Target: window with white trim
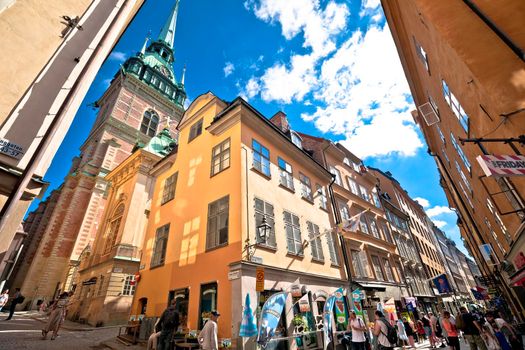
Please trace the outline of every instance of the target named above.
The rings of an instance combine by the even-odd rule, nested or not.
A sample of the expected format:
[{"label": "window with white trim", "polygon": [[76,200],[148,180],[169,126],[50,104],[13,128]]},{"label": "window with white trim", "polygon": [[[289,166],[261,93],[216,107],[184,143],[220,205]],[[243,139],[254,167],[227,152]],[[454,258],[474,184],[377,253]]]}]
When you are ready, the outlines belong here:
[{"label": "window with white trim", "polygon": [[473,191],[471,186],[466,176],[462,170],[458,162],[456,160],[455,163],[456,169],[460,176],[463,182],[468,189],[469,193],[472,195],[473,195]]},{"label": "window with white trim", "polygon": [[[273,205],[263,200],[258,198],[254,198],[255,220],[255,231],[257,234],[257,243],[265,245],[276,248],[275,226],[274,209]],[[258,228],[262,223],[264,217],[267,223],[271,228],[269,233],[267,232],[266,240],[264,240],[260,237]]]},{"label": "window with white trim", "polygon": [[360,218],[359,226],[361,231],[364,233],[369,234],[369,229],[367,224],[366,215],[361,215]]},{"label": "window with white trim", "polygon": [[336,168],[333,166],[329,166],[330,173],[334,175],[335,177],[335,183],[342,187],[343,187],[343,184],[340,171]]},{"label": "window with white trim", "polygon": [[394,276],[393,275],[391,266],[390,262],[387,258],[383,258],[383,268],[384,270],[388,281],[393,282],[395,282]]},{"label": "window with white trim", "polygon": [[337,250],[336,239],[337,239],[337,235],[335,232],[331,231],[325,235],[326,237],[327,243],[329,250],[330,258],[332,265],[334,265],[338,266],[339,264],[339,258]]},{"label": "window with white trim", "polygon": [[361,198],[362,198],[367,201],[371,202],[371,199],[368,191],[365,186],[359,185],[360,194]]},{"label": "window with white trim", "polygon": [[469,129],[469,117],[455,96],[451,91],[447,83],[442,79],[442,90],[444,98],[447,103],[450,107],[455,116],[457,117],[463,129],[468,133]]},{"label": "window with white trim", "polygon": [[280,171],[280,184],[285,187],[291,190],[294,190],[293,177],[293,173],[292,166],[284,160],[283,159],[279,157],[278,160],[278,164]]},{"label": "window with white trim", "polygon": [[270,167],[270,153],[268,149],[260,144],[259,142],[254,139],[252,140],[253,160],[253,167],[265,175],[269,177],[271,176]]},{"label": "window with white trim", "polygon": [[359,188],[356,182],[352,178],[348,177],[347,176],[347,180],[348,186],[350,190],[354,195],[361,196],[359,190]]},{"label": "window with white trim", "polygon": [[347,205],[345,203],[339,202],[339,205],[338,205],[340,209],[341,218],[344,222],[344,220],[349,220],[350,218],[349,209]]},{"label": "window with white trim", "polygon": [[135,276],[133,275],[127,275],[124,280],[122,295],[127,296],[133,296],[135,291]]},{"label": "window with white trim", "polygon": [[368,218],[369,223],[370,227],[370,231],[371,231],[373,236],[379,239],[381,239],[380,234],[378,229],[376,220],[375,219],[370,217],[371,218]]},{"label": "window with white trim", "polygon": [[383,281],[385,280],[383,272],[381,268],[380,262],[378,257],[374,255],[371,256],[372,260],[372,264],[374,269],[375,275],[377,280],[381,280]]},{"label": "window with white trim", "polygon": [[468,171],[470,174],[471,172],[471,165],[463,151],[460,146],[457,142],[452,132],[450,134],[450,138],[454,148],[458,154],[464,165]]},{"label": "window with white trim", "polygon": [[312,191],[310,178],[300,172],[299,173],[299,177],[301,184],[301,197],[309,201],[313,202],[313,196]]},{"label": "window with white trim", "polygon": [[423,64],[428,73],[430,73],[428,59],[428,57],[426,52],[423,48],[418,42],[414,36],[413,39],[416,50],[417,55]]},{"label": "window with white trim", "polygon": [[487,198],[486,203],[487,207],[492,214],[493,214],[494,218],[500,229],[504,235],[509,244],[512,240],[510,235],[500,216],[498,212],[489,198]]},{"label": "window with white trim", "polygon": [[317,193],[319,197],[319,207],[325,210],[328,210],[328,206],[327,205],[328,201],[327,200],[326,189],[322,186],[316,183]]},{"label": "window with white trim", "polygon": [[212,150],[211,173],[211,177],[217,174],[230,167],[230,139],[228,138],[216,146]]},{"label": "window with white trim", "polygon": [[365,251],[351,250],[352,264],[354,268],[355,277],[362,278],[367,278],[368,276],[367,270],[368,268],[368,264],[366,255]]}]

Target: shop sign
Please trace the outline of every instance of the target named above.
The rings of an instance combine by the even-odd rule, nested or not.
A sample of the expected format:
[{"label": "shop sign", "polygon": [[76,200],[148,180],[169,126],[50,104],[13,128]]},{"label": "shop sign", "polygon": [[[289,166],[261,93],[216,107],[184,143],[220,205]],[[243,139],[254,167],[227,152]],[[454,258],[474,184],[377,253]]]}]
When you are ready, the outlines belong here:
[{"label": "shop sign", "polygon": [[335,304],[336,322],[339,324],[344,324],[346,328],[346,318],[347,320],[344,301],[344,297],[343,290],[340,288],[334,292],[335,300]]},{"label": "shop sign", "polygon": [[517,270],[518,270],[525,266],[525,256],[523,252],[519,252],[519,253],[514,259],[514,264]]},{"label": "shop sign", "polygon": [[308,294],[305,294],[298,302],[300,312],[303,313],[312,311],[311,310],[310,303],[308,299]]},{"label": "shop sign", "polygon": [[17,159],[21,159],[25,152],[22,146],[19,145],[9,141],[9,140],[2,138],[0,138],[0,153],[4,154],[10,157]]},{"label": "shop sign", "polygon": [[263,267],[257,267],[256,270],[256,291],[259,292],[264,291],[265,271]]},{"label": "shop sign", "polygon": [[301,285],[297,284],[295,284],[290,287],[291,296],[294,297],[300,297],[303,295]]},{"label": "shop sign", "polygon": [[476,158],[478,162],[483,170],[486,176],[500,177],[503,176],[525,176],[525,156],[511,155],[481,155]]},{"label": "shop sign", "polygon": [[229,271],[228,274],[228,280],[235,280],[240,278],[240,270],[235,270],[233,271]]}]

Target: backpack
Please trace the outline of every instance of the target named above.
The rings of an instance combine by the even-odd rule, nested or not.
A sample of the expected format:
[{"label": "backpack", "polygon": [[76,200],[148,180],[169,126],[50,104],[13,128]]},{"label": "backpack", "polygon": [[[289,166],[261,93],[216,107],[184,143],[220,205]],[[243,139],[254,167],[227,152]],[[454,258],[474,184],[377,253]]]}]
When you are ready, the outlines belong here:
[{"label": "backpack", "polygon": [[165,314],[162,316],[164,316],[162,320],[162,325],[161,325],[163,330],[176,330],[177,327],[178,329],[179,323],[179,315],[175,308],[169,308],[165,310]]},{"label": "backpack", "polygon": [[396,330],[386,319],[382,319],[381,322],[382,322],[386,325],[387,329],[387,333],[385,334],[381,331],[386,337],[389,343],[393,345],[394,346],[397,344],[398,340],[398,335]]}]

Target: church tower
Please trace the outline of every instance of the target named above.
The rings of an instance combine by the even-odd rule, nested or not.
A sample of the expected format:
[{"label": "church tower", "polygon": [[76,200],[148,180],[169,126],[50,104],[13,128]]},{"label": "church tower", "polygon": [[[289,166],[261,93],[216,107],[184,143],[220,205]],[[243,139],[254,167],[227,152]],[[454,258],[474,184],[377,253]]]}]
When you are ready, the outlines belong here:
[{"label": "church tower", "polygon": [[92,245],[106,204],[108,186],[105,176],[129,156],[136,145],[145,145],[154,136],[164,128],[168,129],[173,139],[177,139],[176,127],[182,116],[186,97],[184,85],[184,71],[179,82],[176,77],[173,67],[174,60],[174,42],[179,1],[177,0],[157,38],[149,43],[147,38],[141,51],[126,61],[115,75],[108,88],[95,105],[99,108],[97,117],[89,135],[81,147],[81,154],[73,160],[73,164],[63,183],[52,215],[49,222],[46,226],[30,267],[25,273],[21,290],[27,301],[34,304],[45,297],[48,301],[60,290],[70,290],[76,273],[80,256],[86,247]]}]

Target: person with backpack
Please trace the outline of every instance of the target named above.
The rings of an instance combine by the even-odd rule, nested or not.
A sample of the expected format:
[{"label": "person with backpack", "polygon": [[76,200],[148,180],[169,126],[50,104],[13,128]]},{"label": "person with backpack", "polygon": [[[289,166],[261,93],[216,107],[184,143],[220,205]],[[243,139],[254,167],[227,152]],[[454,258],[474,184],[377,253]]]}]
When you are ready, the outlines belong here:
[{"label": "person with backpack", "polygon": [[380,350],[394,349],[397,344],[398,336],[395,328],[390,324],[381,311],[377,310],[375,313],[375,323],[373,331],[373,335],[377,338],[377,349]]},{"label": "person with backpack", "polygon": [[173,299],[168,307],[162,314],[159,320],[158,326],[161,330],[160,333],[161,333],[158,339],[157,350],[171,350],[171,343],[173,336],[174,331],[179,327],[179,315],[175,307],[176,301],[177,300]]},{"label": "person with backpack", "polygon": [[363,320],[356,315],[355,311],[350,311],[350,321],[348,325],[348,330],[352,331],[351,336],[351,349],[356,350],[366,350],[366,337],[365,332],[368,331],[366,326]]},{"label": "person with backpack", "polygon": [[466,309],[463,305],[460,309],[460,313],[456,318],[456,328],[461,330],[463,332],[465,340],[469,343],[470,350],[487,350],[487,347],[482,337],[483,331],[479,321],[475,316]]}]

